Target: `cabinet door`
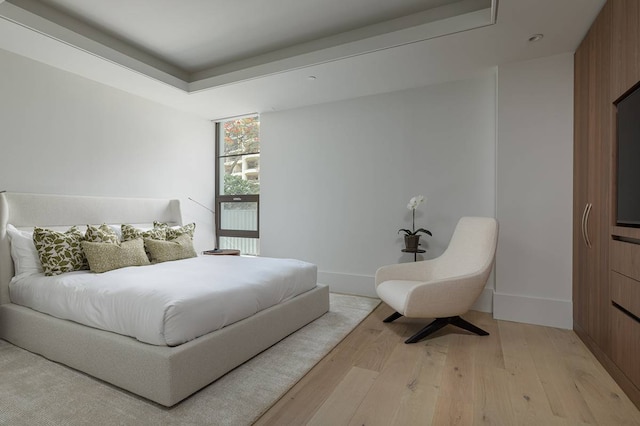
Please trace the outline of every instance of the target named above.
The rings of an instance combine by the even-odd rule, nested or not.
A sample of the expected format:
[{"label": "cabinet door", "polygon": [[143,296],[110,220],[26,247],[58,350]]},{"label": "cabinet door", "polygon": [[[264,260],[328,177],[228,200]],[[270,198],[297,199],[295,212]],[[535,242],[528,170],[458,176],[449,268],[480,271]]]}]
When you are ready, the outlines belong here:
[{"label": "cabinet door", "polygon": [[612,34],[611,15],[611,7],[603,8],[603,10],[594,26],[594,49],[592,62],[594,78],[591,86],[594,90],[593,103],[594,101],[593,114],[589,116],[593,123],[593,140],[590,144],[590,166],[589,195],[593,200],[587,228],[591,239],[594,251],[591,261],[598,265],[593,270],[595,280],[592,284],[590,306],[590,327],[593,338],[605,353],[610,353],[611,341],[610,325],[611,321],[610,308],[611,304],[610,293],[609,246],[611,239],[611,149],[613,145],[613,122],[615,110],[611,97],[611,38]]},{"label": "cabinet door", "polygon": [[589,335],[588,322],[588,291],[587,293],[589,275],[587,269],[588,248],[585,232],[585,217],[589,207],[588,186],[588,154],[589,150],[588,129],[589,86],[589,37],[585,39],[575,53],[574,62],[574,193],[573,216],[573,311],[574,325]]},{"label": "cabinet door", "polygon": [[610,26],[606,11],[598,19],[577,51],[575,58],[575,79],[574,190],[574,319],[576,326],[583,330],[606,353],[610,343],[608,256],[610,209],[610,168],[611,110],[609,78]]}]

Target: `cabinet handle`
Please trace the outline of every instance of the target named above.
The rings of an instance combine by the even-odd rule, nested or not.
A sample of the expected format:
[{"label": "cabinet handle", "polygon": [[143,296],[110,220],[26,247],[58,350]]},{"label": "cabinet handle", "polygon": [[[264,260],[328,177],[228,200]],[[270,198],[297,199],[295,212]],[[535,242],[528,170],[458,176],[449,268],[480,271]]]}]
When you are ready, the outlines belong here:
[{"label": "cabinet handle", "polygon": [[590,214],[590,212],[592,208],[592,204],[590,202],[587,206],[584,222],[584,230],[585,242],[588,248],[592,247],[589,237],[588,232],[588,222]]},{"label": "cabinet handle", "polygon": [[585,219],[587,212],[589,204],[590,203],[586,203],[583,212],[581,222],[581,230],[584,244],[587,245],[587,242],[585,230]]}]

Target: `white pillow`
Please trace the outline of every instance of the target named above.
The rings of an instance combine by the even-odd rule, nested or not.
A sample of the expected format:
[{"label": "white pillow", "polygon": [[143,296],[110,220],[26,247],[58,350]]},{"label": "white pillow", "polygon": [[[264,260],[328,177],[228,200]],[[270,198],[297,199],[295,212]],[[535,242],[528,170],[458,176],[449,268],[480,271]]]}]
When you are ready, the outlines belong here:
[{"label": "white pillow", "polygon": [[33,233],[25,231],[19,230],[9,223],[7,229],[11,245],[10,253],[13,259],[16,276],[25,273],[43,273],[43,269],[33,239]]},{"label": "white pillow", "polygon": [[121,225],[109,225],[109,226],[115,233],[120,241],[122,241],[122,238]]}]

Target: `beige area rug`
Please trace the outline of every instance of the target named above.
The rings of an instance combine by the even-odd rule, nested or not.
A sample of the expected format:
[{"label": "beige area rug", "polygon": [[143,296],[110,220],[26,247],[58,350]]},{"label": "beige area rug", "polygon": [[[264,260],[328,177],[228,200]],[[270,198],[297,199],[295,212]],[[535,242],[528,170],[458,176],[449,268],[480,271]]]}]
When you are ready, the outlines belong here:
[{"label": "beige area rug", "polygon": [[168,409],[61,365],[45,359],[0,340],[0,425],[15,425],[249,425],[261,415],[369,314],[378,305],[379,300],[362,297],[332,294],[330,312],[296,332],[177,405]]}]

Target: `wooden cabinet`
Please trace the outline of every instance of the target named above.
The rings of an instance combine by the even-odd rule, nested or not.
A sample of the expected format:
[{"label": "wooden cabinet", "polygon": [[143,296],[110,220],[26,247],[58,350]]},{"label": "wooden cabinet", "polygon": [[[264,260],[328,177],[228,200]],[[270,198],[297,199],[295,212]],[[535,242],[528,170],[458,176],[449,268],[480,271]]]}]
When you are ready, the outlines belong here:
[{"label": "wooden cabinet", "polygon": [[574,329],[635,404],[640,407],[640,337],[640,229],[615,227],[615,101],[640,80],[640,4],[637,0],[608,0],[575,54],[574,129],[574,192],[573,287]]},{"label": "wooden cabinet", "polygon": [[609,81],[609,69],[610,13],[605,16],[601,14],[575,53],[574,128],[574,278],[573,286],[574,312],[574,327],[604,351],[610,347],[609,278],[608,256],[609,252],[610,205],[611,111],[612,105],[609,101],[609,85],[600,83]]}]

